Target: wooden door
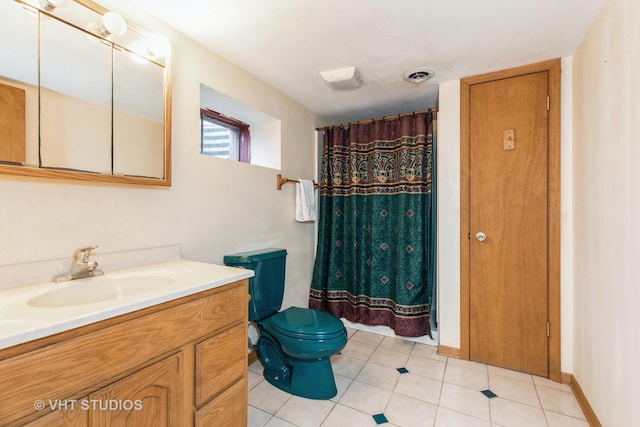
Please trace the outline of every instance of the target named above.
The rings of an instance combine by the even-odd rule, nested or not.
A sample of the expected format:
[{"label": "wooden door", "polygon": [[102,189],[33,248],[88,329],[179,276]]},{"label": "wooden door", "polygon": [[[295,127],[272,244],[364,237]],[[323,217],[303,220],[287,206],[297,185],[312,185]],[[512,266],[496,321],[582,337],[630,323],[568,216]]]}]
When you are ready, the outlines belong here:
[{"label": "wooden door", "polygon": [[183,391],[181,387],[183,358],[181,352],[153,364],[114,383],[89,396],[90,425],[97,427],[135,427],[144,426],[165,427],[180,425],[182,415],[181,408],[183,404]]},{"label": "wooden door", "polygon": [[534,73],[475,84],[470,87],[469,101],[469,228],[470,232],[469,257],[469,356],[473,360],[548,377],[548,286],[547,279],[548,237],[547,134],[548,71]]}]

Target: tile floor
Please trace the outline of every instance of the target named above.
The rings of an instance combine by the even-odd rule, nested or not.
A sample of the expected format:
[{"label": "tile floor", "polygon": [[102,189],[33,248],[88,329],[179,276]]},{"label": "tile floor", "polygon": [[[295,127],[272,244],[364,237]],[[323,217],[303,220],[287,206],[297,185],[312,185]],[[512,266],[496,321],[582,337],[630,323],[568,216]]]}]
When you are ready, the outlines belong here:
[{"label": "tile floor", "polygon": [[371,426],[392,427],[453,427],[510,426],[589,427],[568,385],[552,382],[547,379],[474,362],[458,360],[437,355],[435,347],[348,328],[350,339],[344,350],[331,359],[338,389],[338,395],[330,400],[312,400],[290,395],[272,386],[262,376],[262,367],[259,361],[249,366],[249,406],[248,414],[250,427],[361,427]]}]

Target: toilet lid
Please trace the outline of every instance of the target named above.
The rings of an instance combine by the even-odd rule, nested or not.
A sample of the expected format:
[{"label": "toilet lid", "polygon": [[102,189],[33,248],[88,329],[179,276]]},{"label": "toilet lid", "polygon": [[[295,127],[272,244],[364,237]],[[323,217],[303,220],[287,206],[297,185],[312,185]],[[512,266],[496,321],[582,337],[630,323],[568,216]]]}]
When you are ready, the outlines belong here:
[{"label": "toilet lid", "polygon": [[338,318],[331,314],[314,310],[296,307],[292,307],[276,314],[270,318],[271,326],[280,333],[302,339],[306,338],[313,339],[329,339],[339,337],[343,334],[344,327],[342,322]]}]

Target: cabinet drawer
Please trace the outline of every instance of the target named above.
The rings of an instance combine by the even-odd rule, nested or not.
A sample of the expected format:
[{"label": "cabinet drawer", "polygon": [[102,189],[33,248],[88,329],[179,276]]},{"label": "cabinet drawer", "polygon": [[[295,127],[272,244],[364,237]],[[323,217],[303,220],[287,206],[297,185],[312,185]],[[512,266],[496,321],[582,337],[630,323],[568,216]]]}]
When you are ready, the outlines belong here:
[{"label": "cabinet drawer", "polygon": [[247,364],[247,326],[244,322],[196,345],[195,354],[195,383],[196,387],[195,394],[195,403],[197,407],[240,378],[246,376]]},{"label": "cabinet drawer", "polygon": [[248,398],[248,385],[246,377],[238,381],[212,401],[196,412],[195,417],[195,427],[221,426],[230,427],[247,427]]}]

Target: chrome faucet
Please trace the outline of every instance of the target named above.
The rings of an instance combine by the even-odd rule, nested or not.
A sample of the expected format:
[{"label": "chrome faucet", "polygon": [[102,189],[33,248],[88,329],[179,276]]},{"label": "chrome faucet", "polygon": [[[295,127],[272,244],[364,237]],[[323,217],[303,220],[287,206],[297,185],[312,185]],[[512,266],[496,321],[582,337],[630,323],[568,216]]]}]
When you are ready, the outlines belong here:
[{"label": "chrome faucet", "polygon": [[65,273],[54,276],[52,280],[54,282],[63,282],[83,278],[104,275],[103,271],[97,268],[98,264],[96,261],[90,261],[89,258],[92,250],[97,248],[97,246],[93,247],[86,247],[75,250],[73,259],[70,271]]}]

